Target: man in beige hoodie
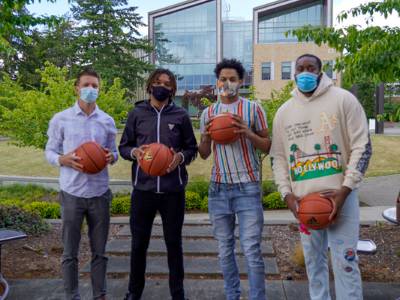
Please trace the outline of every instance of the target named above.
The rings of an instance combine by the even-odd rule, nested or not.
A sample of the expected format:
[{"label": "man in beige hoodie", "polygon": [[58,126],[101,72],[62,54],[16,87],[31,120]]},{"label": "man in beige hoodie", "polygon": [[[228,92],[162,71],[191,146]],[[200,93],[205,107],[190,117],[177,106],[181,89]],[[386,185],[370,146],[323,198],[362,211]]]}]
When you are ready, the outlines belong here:
[{"label": "man in beige hoodie", "polygon": [[296,61],[295,78],[297,87],[292,93],[292,98],[279,108],[273,123],[273,136],[271,153],[275,180],[284,200],[297,219],[298,200],[309,193],[320,192],[323,196],[333,199],[334,209],[330,217],[334,222],[325,230],[310,230],[310,233],[301,235],[309,284],[310,296],[312,300],[329,300],[328,246],[330,250],[335,281],[336,299],[341,300],[362,299],[362,286],[356,251],[359,234],[359,207],[357,189],[367,168],[372,151],[365,112],[356,98],[346,90],[334,86],[330,78],[321,70],[322,64],[319,58],[308,53],[299,57]]}]

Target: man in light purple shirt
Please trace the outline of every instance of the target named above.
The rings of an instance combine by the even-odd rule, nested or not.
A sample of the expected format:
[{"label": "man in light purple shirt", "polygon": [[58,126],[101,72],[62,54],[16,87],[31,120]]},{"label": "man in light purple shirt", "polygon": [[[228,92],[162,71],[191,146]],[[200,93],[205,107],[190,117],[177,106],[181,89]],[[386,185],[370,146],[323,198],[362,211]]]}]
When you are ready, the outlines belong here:
[{"label": "man in light purple shirt", "polygon": [[76,92],[79,96],[77,102],[71,107],[54,115],[50,122],[48,130],[48,141],[46,147],[45,154],[49,163],[60,168],[60,175],[59,179],[62,219],[62,237],[64,248],[62,259],[62,267],[66,300],[80,300],[78,281],[78,254],[81,235],[81,227],[84,217],[86,217],[92,254],[91,267],[91,274],[93,294],[93,299],[106,299],[106,275],[107,257],[105,257],[105,248],[108,235],[110,219],[110,203],[112,199],[112,194],[109,188],[109,177],[107,168],[96,174],[87,174],[82,172],[81,158],[75,155],[74,150],[84,142],[95,141],[108,151],[107,160],[109,164],[116,163],[118,156],[115,141],[117,132],[114,121],[110,116],[98,108],[96,101],[99,91],[99,76],[94,70],[84,70],[78,75],[75,85]]}]

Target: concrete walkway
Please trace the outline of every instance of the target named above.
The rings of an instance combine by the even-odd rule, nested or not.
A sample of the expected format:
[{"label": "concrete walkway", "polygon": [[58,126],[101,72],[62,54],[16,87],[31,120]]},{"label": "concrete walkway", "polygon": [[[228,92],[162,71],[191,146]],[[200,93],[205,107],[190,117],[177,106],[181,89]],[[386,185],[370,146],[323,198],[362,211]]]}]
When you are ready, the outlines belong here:
[{"label": "concrete walkway", "polygon": [[[63,288],[61,279],[38,279],[34,280],[16,280],[10,281],[11,285],[11,292],[7,300],[59,300],[63,299]],[[304,281],[294,281],[266,280],[267,300],[304,300],[308,299],[308,283]],[[185,285],[186,296],[191,300],[224,300],[223,280],[202,280],[186,279]],[[383,283],[367,282],[363,284],[364,300],[394,300],[400,297],[400,284],[392,283]],[[170,299],[168,285],[168,281],[163,279],[159,280],[156,279],[146,280],[146,287],[142,299],[145,300],[162,300]],[[113,300],[119,299],[122,300],[127,290],[127,279],[110,279],[108,282],[108,299]],[[91,299],[91,291],[90,280],[86,279],[80,281],[80,290],[82,300],[87,300]],[[243,299],[247,299],[248,285],[248,281],[241,281]],[[334,297],[334,290],[331,283],[331,293]]]}]

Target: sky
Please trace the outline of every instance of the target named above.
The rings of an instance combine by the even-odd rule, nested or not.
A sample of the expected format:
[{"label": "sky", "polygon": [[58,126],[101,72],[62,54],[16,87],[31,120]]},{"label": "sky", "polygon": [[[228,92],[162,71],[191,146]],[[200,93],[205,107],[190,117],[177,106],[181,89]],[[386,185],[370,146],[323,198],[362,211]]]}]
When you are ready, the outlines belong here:
[{"label": "sky", "polygon": [[[252,9],[257,6],[276,1],[277,0],[223,0],[222,10],[224,17],[237,18],[251,20],[252,18]],[[34,3],[28,6],[29,11],[37,15],[56,15],[60,16],[69,12],[69,7],[72,5],[66,0],[57,0],[56,3],[49,3],[45,0],[41,0],[40,4],[37,0]],[[147,24],[147,13],[150,11],[162,8],[174,4],[179,3],[184,1],[176,0],[128,0],[129,5],[138,7],[137,11],[143,18],[143,22]],[[352,18],[341,25],[337,23],[336,18],[337,14],[344,10],[347,10],[360,4],[370,2],[367,0],[333,0],[333,10],[334,26],[339,27],[352,24],[357,24],[362,26],[366,26],[363,18]],[[400,20],[397,13],[385,20],[383,17],[375,17],[373,25],[380,26],[400,26]],[[139,32],[143,35],[147,35],[147,27],[142,27]],[[249,5],[244,5],[245,2]]]}]

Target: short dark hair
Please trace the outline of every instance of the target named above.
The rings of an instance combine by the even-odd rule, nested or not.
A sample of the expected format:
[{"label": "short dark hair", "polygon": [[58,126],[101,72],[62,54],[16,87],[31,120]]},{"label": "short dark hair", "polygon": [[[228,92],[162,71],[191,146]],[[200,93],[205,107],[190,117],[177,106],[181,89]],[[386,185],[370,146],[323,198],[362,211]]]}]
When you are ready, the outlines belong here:
[{"label": "short dark hair", "polygon": [[317,64],[320,72],[322,69],[322,62],[320,58],[315,55],[307,53],[305,54],[304,54],[300,56],[296,59],[296,65],[298,61],[299,60],[304,57],[309,57],[314,58],[317,62]]},{"label": "short dark hair", "polygon": [[91,76],[96,77],[100,82],[100,78],[99,74],[93,69],[91,68],[87,68],[85,69],[84,69],[78,74],[76,79],[75,82],[75,86],[78,86],[79,84],[80,78],[83,76]]},{"label": "short dark hair", "polygon": [[158,79],[160,75],[165,74],[169,76],[172,86],[172,90],[171,92],[174,97],[177,90],[177,85],[175,76],[169,69],[159,68],[158,68],[152,72],[149,77],[146,84],[146,89],[147,93],[151,94],[151,88],[153,83]]},{"label": "short dark hair", "polygon": [[214,70],[214,72],[217,78],[219,78],[220,73],[222,69],[235,69],[237,72],[240,80],[241,79],[242,80],[244,76],[245,70],[242,64],[239,60],[233,59],[223,59],[222,61],[217,64]]}]

